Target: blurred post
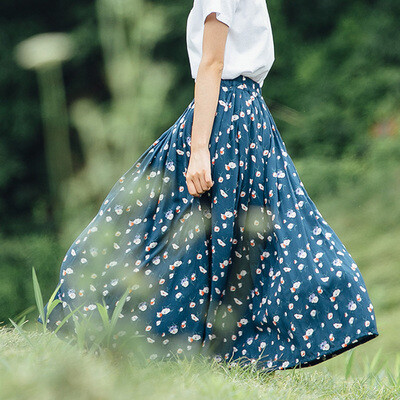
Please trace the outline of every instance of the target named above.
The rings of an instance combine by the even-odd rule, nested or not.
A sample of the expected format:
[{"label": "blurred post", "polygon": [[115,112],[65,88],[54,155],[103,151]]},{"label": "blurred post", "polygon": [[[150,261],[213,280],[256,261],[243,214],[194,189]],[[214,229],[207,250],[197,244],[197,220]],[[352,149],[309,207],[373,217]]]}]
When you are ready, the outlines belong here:
[{"label": "blurred post", "polygon": [[72,56],[72,41],[66,33],[47,33],[33,36],[19,44],[16,49],[16,59],[22,67],[35,70],[37,74],[41,101],[44,130],[45,151],[53,216],[57,228],[61,226],[64,204],[61,194],[61,187],[72,174],[72,159],[69,138],[69,127],[64,84],[63,84],[61,64]]}]

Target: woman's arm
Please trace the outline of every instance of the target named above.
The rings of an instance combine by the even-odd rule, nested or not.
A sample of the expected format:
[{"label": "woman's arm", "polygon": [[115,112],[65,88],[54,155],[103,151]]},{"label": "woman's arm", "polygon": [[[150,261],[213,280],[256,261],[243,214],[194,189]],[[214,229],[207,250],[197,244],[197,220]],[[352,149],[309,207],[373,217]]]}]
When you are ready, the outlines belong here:
[{"label": "woman's arm", "polygon": [[220,84],[224,62],[225,45],[229,27],[224,23],[216,19],[216,15],[214,11],[208,15],[204,23],[204,28],[202,52],[202,57],[197,74],[194,92],[194,98],[195,102],[193,122],[191,136],[191,152],[188,169],[186,175],[186,180],[188,188],[190,194],[197,197],[206,191],[210,189],[213,184],[211,176],[211,163],[208,145],[214,121],[219,95]]}]

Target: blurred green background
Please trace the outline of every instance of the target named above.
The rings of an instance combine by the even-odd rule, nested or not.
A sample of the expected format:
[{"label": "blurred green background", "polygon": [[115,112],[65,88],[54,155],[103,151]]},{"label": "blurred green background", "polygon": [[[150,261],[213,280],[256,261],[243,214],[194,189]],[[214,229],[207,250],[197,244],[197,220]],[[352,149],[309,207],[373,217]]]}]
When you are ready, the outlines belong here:
[{"label": "blurred green background", "polygon": [[[185,39],[186,20],[193,3],[188,0],[117,0],[43,1],[15,0],[0,3],[0,294],[0,323],[6,324],[34,303],[31,269],[35,266],[45,299],[49,297],[58,282],[59,267],[68,247],[95,215],[112,185],[136,160],[140,154],[176,120],[193,98],[194,81],[191,77]],[[274,37],[276,60],[263,86],[263,95],[308,192],[329,224],[333,227],[361,269],[376,311],[380,337],[356,350],[373,355],[380,347],[388,358],[400,351],[400,134],[400,41],[399,32],[400,2],[396,0],[297,0],[269,0],[268,5]],[[36,320],[36,311],[28,313],[28,319]]]}]

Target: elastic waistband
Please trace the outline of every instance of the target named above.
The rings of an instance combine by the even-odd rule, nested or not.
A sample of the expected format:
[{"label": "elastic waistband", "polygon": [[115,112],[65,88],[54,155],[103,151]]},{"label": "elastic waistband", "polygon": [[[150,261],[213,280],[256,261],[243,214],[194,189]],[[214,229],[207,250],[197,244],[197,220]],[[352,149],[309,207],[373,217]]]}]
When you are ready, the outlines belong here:
[{"label": "elastic waistband", "polygon": [[240,75],[235,78],[229,79],[221,79],[221,86],[224,86],[229,88],[236,87],[239,89],[246,89],[252,91],[256,91],[257,93],[261,93],[261,88],[259,83],[250,78],[243,75]]}]

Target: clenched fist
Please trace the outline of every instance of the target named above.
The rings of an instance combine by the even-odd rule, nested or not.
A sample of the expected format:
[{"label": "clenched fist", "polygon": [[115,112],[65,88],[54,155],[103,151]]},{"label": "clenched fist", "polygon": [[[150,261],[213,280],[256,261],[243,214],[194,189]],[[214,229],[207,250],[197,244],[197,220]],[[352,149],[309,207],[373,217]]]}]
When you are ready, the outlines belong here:
[{"label": "clenched fist", "polygon": [[190,194],[197,197],[201,196],[204,192],[209,190],[214,184],[211,177],[211,168],[210,153],[208,148],[202,148],[191,152],[188,169],[186,175],[186,181],[188,189]]}]

